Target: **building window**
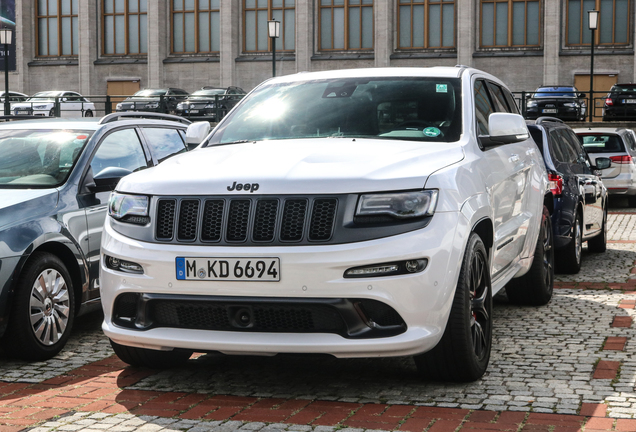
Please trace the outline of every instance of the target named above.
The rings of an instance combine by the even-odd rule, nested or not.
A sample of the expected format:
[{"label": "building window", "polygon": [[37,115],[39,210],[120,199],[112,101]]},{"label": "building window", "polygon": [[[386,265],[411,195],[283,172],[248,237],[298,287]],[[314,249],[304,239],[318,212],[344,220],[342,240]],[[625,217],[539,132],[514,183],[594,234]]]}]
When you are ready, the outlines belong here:
[{"label": "building window", "polygon": [[591,35],[588,24],[588,10],[600,10],[598,28],[595,32],[595,44],[600,45],[625,45],[629,44],[629,34],[630,0],[568,0],[566,14],[567,22],[566,45],[573,46],[579,46],[590,45]]},{"label": "building window", "polygon": [[481,8],[481,47],[538,47],[540,43],[541,13],[541,5],[540,0],[481,0],[480,4]]},{"label": "building window", "polygon": [[103,53],[109,55],[147,54],[147,0],[103,0],[102,6],[103,22]]},{"label": "building window", "polygon": [[320,0],[320,12],[319,16],[320,40],[319,46],[321,50],[360,50],[373,49],[373,0]]},{"label": "building window", "polygon": [[37,37],[37,56],[74,56],[78,55],[78,6],[79,0],[38,0],[36,3]]},{"label": "building window", "polygon": [[400,0],[398,7],[399,49],[455,48],[455,0]]},{"label": "building window", "polygon": [[267,22],[270,19],[274,19],[280,22],[280,38],[276,41],[277,45],[277,50],[288,51],[293,51],[295,46],[295,0],[244,0],[243,4],[244,44],[244,52],[266,52],[271,51],[271,41],[268,35]]},{"label": "building window", "polygon": [[182,54],[189,53],[218,53],[220,50],[220,0],[171,0],[172,32],[172,53]]}]

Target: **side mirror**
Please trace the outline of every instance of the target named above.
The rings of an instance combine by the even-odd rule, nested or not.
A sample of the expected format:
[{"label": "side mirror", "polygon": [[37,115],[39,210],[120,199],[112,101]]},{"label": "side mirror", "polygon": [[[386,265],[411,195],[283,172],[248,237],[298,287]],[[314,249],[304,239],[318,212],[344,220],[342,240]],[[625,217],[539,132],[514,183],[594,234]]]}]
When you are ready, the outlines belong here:
[{"label": "side mirror", "polygon": [[489,121],[488,125],[489,131],[489,137],[480,136],[480,141],[484,147],[491,147],[506,144],[515,143],[527,140],[530,136],[525,121],[521,115],[512,113],[492,113],[489,117]]},{"label": "side mirror", "polygon": [[612,162],[610,158],[604,157],[597,157],[595,161],[596,166],[595,169],[600,170],[606,169],[610,167]]},{"label": "side mirror", "polygon": [[63,102],[69,101],[68,100],[68,98],[64,97],[60,100]]},{"label": "side mirror", "polygon": [[210,131],[210,126],[209,122],[196,122],[189,125],[186,132],[186,143],[189,150],[190,150],[196,147],[203,141]]},{"label": "side mirror", "polygon": [[94,185],[88,185],[88,188],[94,193],[114,190],[119,181],[125,176],[131,173],[133,171],[119,167],[107,167],[93,177],[93,181]]},{"label": "side mirror", "polygon": [[580,98],[584,98],[586,97],[585,93],[578,93],[577,97]]}]

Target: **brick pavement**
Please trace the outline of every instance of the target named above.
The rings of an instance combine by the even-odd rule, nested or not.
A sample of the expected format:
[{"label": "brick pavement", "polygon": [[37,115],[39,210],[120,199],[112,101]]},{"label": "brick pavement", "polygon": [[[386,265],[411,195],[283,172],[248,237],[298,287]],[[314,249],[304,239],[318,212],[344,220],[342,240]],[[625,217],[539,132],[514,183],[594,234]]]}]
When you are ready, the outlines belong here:
[{"label": "brick pavement", "polygon": [[610,214],[610,248],[607,254],[584,254],[583,277],[560,275],[553,301],[545,308],[512,307],[499,297],[494,312],[494,342],[491,364],[484,378],[468,385],[419,381],[410,358],[377,359],[335,359],[318,356],[230,357],[209,354],[192,357],[186,368],[158,371],[127,367],[114,356],[99,328],[100,316],[81,317],[68,347],[53,360],[32,364],[8,360],[0,352],[0,432],[35,431],[209,431],[222,432],[245,431],[352,432],[394,430],[414,432],[475,431],[636,431],[636,361],[632,357],[636,337],[633,323],[636,301],[636,234],[629,230],[636,225],[636,214]]}]

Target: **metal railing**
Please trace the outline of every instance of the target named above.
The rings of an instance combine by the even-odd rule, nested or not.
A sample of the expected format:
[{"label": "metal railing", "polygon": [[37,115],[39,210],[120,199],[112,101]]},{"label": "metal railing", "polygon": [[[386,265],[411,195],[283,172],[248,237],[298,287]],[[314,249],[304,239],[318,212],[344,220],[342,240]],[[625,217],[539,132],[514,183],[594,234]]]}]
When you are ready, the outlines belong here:
[{"label": "metal railing", "polygon": [[[590,95],[590,91],[580,92],[575,92],[559,91],[558,94],[567,94],[572,96],[572,102],[579,103],[579,119],[570,119],[568,115],[568,120],[575,121],[601,121],[604,117],[605,102],[608,95],[608,91],[594,91]],[[547,99],[555,97],[546,92],[544,97],[533,98],[535,91],[523,91],[519,92],[513,92],[518,107],[524,118],[536,118],[539,116],[552,116],[561,117],[565,108],[570,109],[575,109],[576,107],[553,106],[548,108],[536,106],[537,111],[528,111],[529,108],[528,103],[532,101],[540,102],[542,98]],[[625,107],[623,114],[627,114],[627,107]],[[566,103],[570,101],[559,101],[560,104]],[[570,115],[574,111],[568,111]],[[636,121],[636,114],[634,118]]]}]

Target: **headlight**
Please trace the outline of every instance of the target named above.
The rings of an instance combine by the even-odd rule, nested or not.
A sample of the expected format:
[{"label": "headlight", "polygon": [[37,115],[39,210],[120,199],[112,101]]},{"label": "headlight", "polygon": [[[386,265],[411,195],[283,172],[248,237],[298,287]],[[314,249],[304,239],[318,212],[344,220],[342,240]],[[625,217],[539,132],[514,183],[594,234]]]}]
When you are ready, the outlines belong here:
[{"label": "headlight", "polygon": [[177,105],[177,109],[187,109],[188,105],[184,103],[180,103]]},{"label": "headlight", "polygon": [[527,107],[535,107],[537,106],[537,102],[535,101],[528,101],[527,103]]},{"label": "headlight", "polygon": [[110,197],[108,209],[109,216],[121,221],[139,224],[146,224],[150,221],[149,214],[149,198],[145,196],[121,194],[116,192],[113,192]]},{"label": "headlight", "polygon": [[116,106],[116,109],[122,109],[123,104],[122,103],[118,103]]},{"label": "headlight", "polygon": [[146,104],[146,108],[150,108],[152,109],[157,108],[159,107],[159,103],[155,102],[156,103],[150,103]]},{"label": "headlight", "polygon": [[209,103],[211,104],[207,104],[205,107],[206,109],[210,109],[215,108],[215,104],[213,103]]},{"label": "headlight", "polygon": [[438,192],[437,190],[426,190],[422,191],[379,194],[369,194],[361,195],[358,204],[356,212],[356,216],[371,216],[386,215],[401,219],[414,218],[426,216],[432,216],[436,207]]},{"label": "headlight", "polygon": [[33,109],[38,110],[44,110],[48,108],[48,106],[46,105],[35,105],[34,104]]},{"label": "headlight", "polygon": [[563,104],[563,106],[568,107],[578,108],[580,106],[575,102],[567,102]]}]

